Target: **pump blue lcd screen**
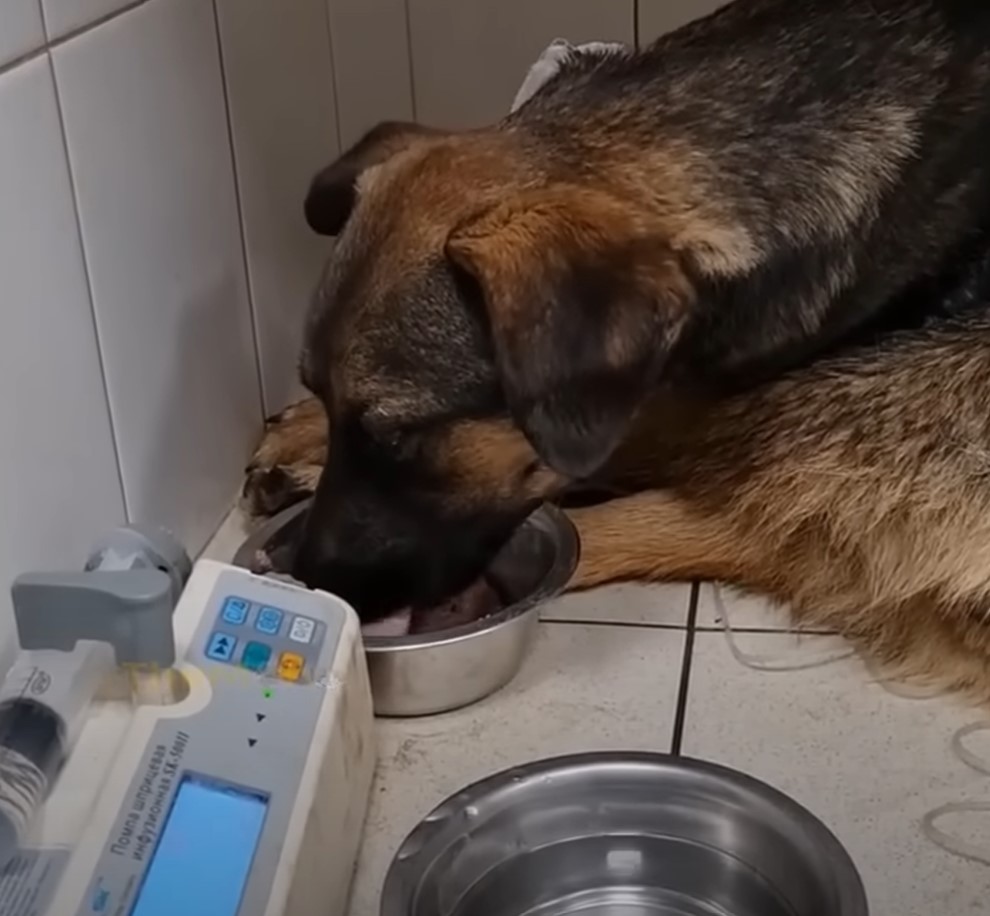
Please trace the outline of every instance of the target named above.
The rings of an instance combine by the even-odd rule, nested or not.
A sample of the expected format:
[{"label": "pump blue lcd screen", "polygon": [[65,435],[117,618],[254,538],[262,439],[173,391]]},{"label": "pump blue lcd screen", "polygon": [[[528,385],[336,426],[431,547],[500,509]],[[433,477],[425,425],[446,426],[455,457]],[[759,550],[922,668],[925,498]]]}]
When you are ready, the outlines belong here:
[{"label": "pump blue lcd screen", "polygon": [[182,779],[130,916],[236,916],[245,888],[266,815],[268,800],[265,796],[189,774]]}]

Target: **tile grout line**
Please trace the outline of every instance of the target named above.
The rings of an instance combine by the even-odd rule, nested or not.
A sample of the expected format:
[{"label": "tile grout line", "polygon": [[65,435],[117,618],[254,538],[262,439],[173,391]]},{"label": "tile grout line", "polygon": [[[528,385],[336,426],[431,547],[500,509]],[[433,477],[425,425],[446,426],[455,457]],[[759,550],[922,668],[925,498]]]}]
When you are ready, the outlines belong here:
[{"label": "tile grout line", "polygon": [[233,119],[230,103],[226,66],[221,31],[220,16],[216,0],[210,0],[216,40],[220,78],[235,197],[239,236],[252,336],[261,422],[268,414],[267,401],[262,363],[261,346],[255,302],[255,287],[252,275],[248,248],[247,229],[244,214],[240,171],[235,146]]},{"label": "tile grout line", "polygon": [[[36,0],[36,5],[38,10],[42,28],[42,33],[44,37],[45,46],[43,50],[48,50],[49,40],[49,33],[48,16],[45,8],[45,4],[40,0]],[[52,75],[54,80],[54,72]]]},{"label": "tile grout line", "polygon": [[42,56],[70,41],[152,1],[150,0],[134,0],[120,8],[112,11],[73,29],[54,39],[48,38],[48,26],[42,3],[42,22],[45,35],[44,44],[12,60],[0,65],[0,76],[34,59]]},{"label": "tile grout line", "polygon": [[671,740],[671,755],[680,757],[682,746],[694,645],[695,640],[697,613],[700,588],[699,583],[693,583],[691,592],[680,681]]},{"label": "tile grout line", "polygon": [[327,44],[331,67],[330,68],[332,87],[334,126],[337,144],[337,156],[344,153],[341,127],[339,86],[341,82],[337,70],[337,56],[334,46],[334,33],[335,29],[330,10],[332,4],[328,2],[323,4],[327,36]]},{"label": "tile grout line", "polygon": [[541,618],[541,623],[561,625],[571,625],[595,627],[609,627],[633,629],[677,631],[684,632],[687,625],[681,625],[665,623],[652,623],[612,620],[557,617]]},{"label": "tile grout line", "polygon": [[406,45],[408,61],[409,90],[410,94],[410,108],[413,122],[418,122],[417,100],[413,51],[412,18],[410,7],[410,0],[403,1],[406,31]]},{"label": "tile grout line", "polygon": [[[540,622],[546,624],[654,630],[676,631],[685,632],[688,628],[688,624],[659,623],[572,617],[542,617]],[[792,630],[780,628],[768,627],[737,626],[732,629],[740,635],[790,635],[801,637],[826,637],[840,635],[833,631],[825,630]],[[724,633],[724,627],[716,625],[696,624],[694,630],[696,634]]]},{"label": "tile grout line", "polygon": [[26,64],[44,56],[48,55],[49,48],[47,44],[46,45],[32,50],[12,59],[0,65],[0,77]]},{"label": "tile grout line", "polygon": [[[53,55],[47,49],[43,52],[46,57],[54,94],[65,163],[69,184],[74,219],[90,312],[102,388],[107,411],[111,442],[116,466],[116,472],[125,520],[132,521],[131,511],[124,474],[120,440],[114,413],[108,375],[107,364],[96,306],[96,299],[88,251],[83,229],[81,204],[69,144],[59,83]],[[47,21],[42,20],[47,29]]]},{"label": "tile grout line", "polygon": [[[742,634],[773,635],[812,636],[819,637],[840,635],[833,631],[818,629],[791,629],[770,627],[738,626],[734,625],[732,629],[734,633]],[[699,633],[721,633],[725,632],[724,626],[716,625],[697,625],[695,629]]]}]

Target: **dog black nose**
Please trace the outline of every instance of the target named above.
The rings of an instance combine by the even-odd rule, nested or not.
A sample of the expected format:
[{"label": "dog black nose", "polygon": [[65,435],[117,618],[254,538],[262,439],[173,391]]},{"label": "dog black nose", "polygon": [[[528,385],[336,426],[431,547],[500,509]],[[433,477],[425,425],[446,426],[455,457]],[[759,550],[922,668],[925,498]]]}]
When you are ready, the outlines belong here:
[{"label": "dog black nose", "polygon": [[422,582],[416,575],[417,564],[413,561],[404,561],[397,558],[370,560],[366,562],[303,553],[296,557],[292,575],[310,587],[326,591],[344,600],[356,610],[362,621],[376,620],[415,602],[422,597]]},{"label": "dog black nose", "polygon": [[330,592],[352,605],[363,620],[374,620],[409,604],[422,587],[422,580],[418,574],[427,564],[418,560],[408,551],[385,550],[365,532],[349,531],[333,522],[311,517],[304,526],[302,536],[296,547],[291,566],[292,576],[310,587]]}]

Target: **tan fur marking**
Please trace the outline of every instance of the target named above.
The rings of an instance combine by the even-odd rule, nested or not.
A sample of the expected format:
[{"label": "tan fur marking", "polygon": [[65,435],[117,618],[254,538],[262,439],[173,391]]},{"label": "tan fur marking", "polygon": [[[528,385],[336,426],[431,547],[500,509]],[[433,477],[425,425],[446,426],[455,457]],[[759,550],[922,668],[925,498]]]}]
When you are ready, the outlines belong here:
[{"label": "tan fur marking", "polygon": [[696,577],[711,579],[736,579],[752,562],[744,542],[734,537],[718,518],[709,518],[674,495],[658,491],[651,491],[611,501],[603,505],[568,512],[578,529],[582,548],[581,560],[570,587],[578,590],[613,581],[633,579],[662,580],[678,580]]},{"label": "tan fur marking", "polygon": [[436,467],[450,479],[451,491],[467,502],[493,502],[497,500],[526,500],[545,497],[558,490],[565,483],[560,476],[539,463],[535,452],[523,434],[507,420],[473,421],[456,422],[443,435],[435,450]]},{"label": "tan fur marking", "polygon": [[639,200],[664,223],[667,242],[671,250],[688,258],[702,275],[724,277],[741,276],[761,264],[766,253],[751,231],[733,213],[716,187],[717,166],[703,150],[693,145],[669,138],[661,148],[644,153],[635,147],[625,149],[618,144],[610,153],[608,174],[612,183],[631,199]]},{"label": "tan fur marking", "polygon": [[644,493],[572,514],[582,534],[582,560],[574,585],[579,588],[621,579],[715,579],[760,592],[790,606],[797,620],[837,630],[873,656],[893,675],[938,684],[990,704],[990,419],[982,393],[990,376],[990,321],[981,327],[938,335],[879,351],[869,368],[834,362],[717,405],[694,421],[673,425],[667,438],[659,435],[664,423],[648,422],[610,469],[616,480],[648,487],[651,474],[663,473],[672,489]]},{"label": "tan fur marking", "polygon": [[326,414],[322,405],[314,398],[309,398],[287,408],[266,424],[266,433],[253,459],[253,465],[270,467],[276,464],[288,465],[297,464],[321,464],[324,460],[328,434]]},{"label": "tan fur marking", "polygon": [[[574,267],[608,269],[614,274],[616,291],[633,289],[653,299],[658,309],[674,310],[685,307],[693,293],[666,241],[666,229],[650,213],[608,193],[588,188],[559,186],[513,196],[490,211],[455,228],[446,245],[448,255],[483,281],[493,327],[511,332],[515,328],[523,332],[542,319],[538,310],[550,306],[556,281]],[[600,309],[614,311],[606,347],[609,358],[619,365],[629,344],[620,301],[601,301]],[[681,316],[669,315],[677,322]]]}]

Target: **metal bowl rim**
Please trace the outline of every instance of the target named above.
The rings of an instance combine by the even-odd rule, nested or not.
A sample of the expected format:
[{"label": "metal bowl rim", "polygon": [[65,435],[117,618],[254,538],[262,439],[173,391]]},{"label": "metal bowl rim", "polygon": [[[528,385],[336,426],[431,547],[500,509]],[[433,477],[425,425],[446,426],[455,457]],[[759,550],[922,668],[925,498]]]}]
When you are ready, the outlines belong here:
[{"label": "metal bowl rim", "polygon": [[[572,576],[580,557],[580,542],[575,526],[566,513],[554,505],[547,503],[537,509],[523,522],[523,526],[544,523],[555,532],[556,553],[553,564],[537,589],[521,600],[508,605],[498,611],[479,620],[435,632],[400,636],[362,636],[366,653],[384,654],[439,647],[479,637],[508,625],[525,616],[536,611],[539,605],[560,593]],[[233,565],[249,569],[255,552],[263,547],[276,534],[308,508],[312,499],[307,499],[285,509],[265,522],[249,535],[234,554]]]},{"label": "metal bowl rim", "polygon": [[[868,902],[862,878],[849,853],[829,827],[803,805],[780,790],[752,776],[721,764],[697,758],[646,751],[597,751],[550,757],[507,768],[479,779],[441,801],[409,832],[398,848],[387,871],[381,894],[380,916],[406,912],[410,904],[403,892],[417,873],[422,873],[423,860],[435,851],[444,834],[441,824],[452,814],[451,805],[456,802],[455,811],[466,807],[503,786],[506,782],[520,777],[525,780],[536,779],[550,774],[598,769],[603,767],[637,764],[653,768],[660,775],[676,772],[698,775],[726,783],[758,797],[776,807],[806,833],[818,848],[837,889],[842,916],[869,916]],[[403,855],[410,847],[415,851]]]}]

